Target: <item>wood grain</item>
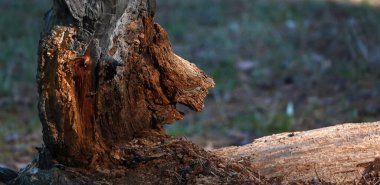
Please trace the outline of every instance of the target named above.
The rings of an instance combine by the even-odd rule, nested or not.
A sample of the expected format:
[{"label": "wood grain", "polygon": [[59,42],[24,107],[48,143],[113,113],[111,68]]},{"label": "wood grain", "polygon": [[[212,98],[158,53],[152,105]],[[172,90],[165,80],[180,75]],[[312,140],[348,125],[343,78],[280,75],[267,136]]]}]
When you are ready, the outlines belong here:
[{"label": "wood grain", "polygon": [[369,168],[380,155],[380,122],[372,123],[345,124],[302,132],[285,133],[273,135],[257,139],[253,143],[239,147],[229,147],[220,149],[215,151],[217,155],[223,156],[248,166],[262,176],[268,179],[275,178],[282,179],[282,183],[301,182],[311,182],[318,179],[326,182],[342,184],[343,183],[357,183],[363,180],[363,176],[370,174]]}]

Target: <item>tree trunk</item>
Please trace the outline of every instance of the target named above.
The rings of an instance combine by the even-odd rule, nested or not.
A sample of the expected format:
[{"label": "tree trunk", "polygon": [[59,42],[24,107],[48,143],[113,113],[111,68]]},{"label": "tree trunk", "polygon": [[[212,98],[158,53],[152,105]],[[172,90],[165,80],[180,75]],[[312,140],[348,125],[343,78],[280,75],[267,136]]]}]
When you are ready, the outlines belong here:
[{"label": "tree trunk", "polygon": [[47,25],[40,42],[38,74],[40,116],[43,127],[43,138],[47,148],[60,163],[72,166],[85,166],[91,168],[99,164],[103,165],[109,163],[109,151],[121,144],[134,138],[135,134],[142,130],[153,129],[163,131],[162,124],[171,123],[183,118],[183,114],[176,109],[176,104],[183,104],[197,111],[203,110],[203,100],[207,94],[207,89],[213,85],[213,81],[194,65],[172,53],[166,32],[157,24],[153,20],[155,1],[149,0],[126,0],[122,1],[110,0],[83,1],[65,0],[54,0],[54,7],[47,15],[46,19]]},{"label": "tree trunk", "polygon": [[154,23],[153,19],[155,8],[155,0],[90,0],[86,1],[66,0],[54,0],[53,8],[45,15],[46,26],[42,34],[39,47],[38,70],[39,110],[45,147],[39,149],[39,157],[20,173],[18,177],[11,182],[15,184],[165,184],[217,182],[235,182],[240,184],[253,181],[252,173],[235,163],[218,166],[223,163],[221,159],[195,146],[187,141],[171,138],[165,135],[163,124],[172,123],[182,118],[184,114],[176,109],[176,104],[183,104],[196,111],[202,111],[203,102],[209,88],[215,83],[193,64],[174,54],[171,49],[167,34],[160,25]]},{"label": "tree trunk", "polygon": [[260,139],[249,145],[236,148],[232,147],[213,151],[206,151],[185,140],[172,138],[165,135],[163,124],[172,123],[182,118],[184,114],[176,109],[176,104],[183,104],[196,111],[201,111],[208,88],[214,85],[213,81],[194,65],[174,54],[171,49],[167,34],[153,19],[155,8],[155,0],[87,0],[83,1],[67,0],[54,0],[53,8],[46,14],[46,24],[40,43],[38,64],[39,109],[45,146],[39,149],[39,156],[13,179],[9,184],[265,184],[298,182],[303,183],[333,182],[338,183],[359,182],[366,174],[373,179],[378,175],[375,162],[380,146],[378,142],[379,124],[347,125],[328,128],[312,131],[270,136]]}]

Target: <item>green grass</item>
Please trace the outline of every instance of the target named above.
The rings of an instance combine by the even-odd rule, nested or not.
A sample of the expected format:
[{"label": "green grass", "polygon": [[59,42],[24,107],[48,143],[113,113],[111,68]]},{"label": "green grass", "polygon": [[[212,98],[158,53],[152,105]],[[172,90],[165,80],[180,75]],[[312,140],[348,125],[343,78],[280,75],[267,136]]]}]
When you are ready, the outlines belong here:
[{"label": "green grass", "polygon": [[14,96],[26,86],[35,86],[35,80],[37,61],[37,49],[40,31],[42,27],[44,13],[48,8],[48,1],[26,0],[14,1],[8,0],[0,1],[0,9],[1,13],[0,20],[0,86],[0,97]]},{"label": "green grass", "polygon": [[[32,142],[28,135],[35,135],[41,132],[36,105],[37,101],[37,94],[35,78],[37,67],[37,49],[40,32],[43,22],[43,15],[49,8],[48,0],[1,0],[0,5],[0,93],[0,163],[7,164],[12,158],[17,159],[19,155],[25,154],[27,150],[34,147],[35,142]],[[21,135],[16,144],[5,139],[12,134]],[[27,145],[31,145],[28,147],[19,147]]]},{"label": "green grass", "polygon": [[[168,0],[160,1],[157,20],[168,32],[174,47],[175,52],[198,65],[216,80],[216,88],[212,91],[203,114],[198,116],[191,114],[189,118],[169,128],[171,134],[191,136],[202,132],[206,128],[220,129],[222,133],[235,128],[249,133],[253,138],[267,134],[285,131],[310,129],[342,122],[371,121],[379,119],[380,101],[377,95],[380,91],[377,83],[380,78],[380,22],[380,7],[371,5],[377,1],[364,1],[354,4],[348,1],[300,0],[279,1],[275,0],[238,0],[234,1],[213,0],[207,1],[199,0],[185,1]],[[284,108],[288,101],[295,102],[295,113],[293,117],[287,117]],[[250,61],[256,65],[248,71],[242,71],[236,66],[241,61]],[[203,125],[219,125],[217,126],[196,126]]]},{"label": "green grass", "polygon": [[0,70],[1,70],[0,77],[0,95],[4,96],[16,93],[24,86],[30,84],[34,85],[36,70],[36,57],[39,34],[42,27],[43,15],[46,10],[48,10],[48,1],[26,0],[15,1],[7,0],[0,1],[0,9],[1,13],[0,20]]},{"label": "green grass", "polygon": [[[204,111],[200,113],[189,113],[183,121],[168,127],[169,133],[179,136],[205,136],[211,132],[226,137],[231,130],[238,130],[247,134],[252,138],[278,132],[309,129],[344,122],[380,120],[380,87],[378,83],[380,76],[380,7],[371,5],[378,0],[363,1],[358,4],[351,4],[347,1],[297,0],[158,0],[157,21],[168,31],[174,51],[181,56],[195,63],[216,80],[216,87],[210,91]],[[36,107],[36,86],[35,82],[38,40],[43,23],[43,15],[50,7],[50,0],[1,0],[0,8],[0,138],[9,133],[18,132],[40,131]],[[294,103],[294,115],[290,116],[285,112],[288,102]],[[236,66],[243,61],[251,63],[253,67],[243,70]]]}]

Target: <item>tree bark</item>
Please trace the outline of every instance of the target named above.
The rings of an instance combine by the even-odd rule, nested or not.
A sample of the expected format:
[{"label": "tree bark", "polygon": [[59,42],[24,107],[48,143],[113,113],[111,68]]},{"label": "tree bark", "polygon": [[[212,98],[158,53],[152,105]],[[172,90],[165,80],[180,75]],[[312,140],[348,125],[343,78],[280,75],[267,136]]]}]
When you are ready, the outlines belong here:
[{"label": "tree bark", "polygon": [[380,123],[351,124],[304,132],[287,133],[261,138],[249,145],[241,147],[230,147],[213,151],[206,151],[183,139],[177,139],[165,135],[163,124],[172,123],[182,118],[184,114],[176,109],[176,104],[183,104],[196,111],[201,111],[208,88],[214,85],[212,80],[194,65],[176,55],[172,51],[165,30],[153,21],[155,6],[155,0],[54,0],[53,8],[46,14],[46,25],[40,41],[38,64],[39,109],[45,146],[39,149],[39,156],[29,165],[20,171],[16,178],[5,175],[5,179],[14,179],[8,184],[235,184],[334,183],[358,183],[375,182],[379,176],[378,172],[380,168],[378,163]]},{"label": "tree bark", "polygon": [[38,70],[39,110],[43,131],[44,148],[39,148],[39,157],[21,171],[16,179],[12,180],[11,184],[163,184],[236,183],[240,184],[253,182],[254,178],[249,170],[234,162],[224,164],[223,160],[184,140],[171,138],[165,135],[163,124],[172,123],[182,118],[184,114],[176,109],[176,104],[183,104],[196,111],[202,111],[203,102],[209,88],[214,85],[214,81],[194,65],[173,53],[166,33],[162,27],[153,21],[155,6],[155,0],[90,0],[86,1],[66,0],[54,0],[53,8],[46,15],[46,26],[42,34],[39,47]]},{"label": "tree bark", "polygon": [[152,21],[155,9],[155,1],[151,0],[102,0],[90,1],[54,0],[54,7],[46,16],[46,27],[40,42],[38,69],[39,103],[40,116],[43,127],[43,137],[46,147],[59,162],[66,165],[85,166],[91,168],[97,165],[109,163],[109,151],[116,146],[132,139],[137,132],[148,129],[164,130],[162,124],[171,123],[183,118],[183,114],[175,108],[177,103],[183,104],[197,111],[201,111],[203,107],[203,101],[207,93],[207,89],[214,85],[213,81],[194,65],[174,54],[171,49],[166,32],[157,24]]}]

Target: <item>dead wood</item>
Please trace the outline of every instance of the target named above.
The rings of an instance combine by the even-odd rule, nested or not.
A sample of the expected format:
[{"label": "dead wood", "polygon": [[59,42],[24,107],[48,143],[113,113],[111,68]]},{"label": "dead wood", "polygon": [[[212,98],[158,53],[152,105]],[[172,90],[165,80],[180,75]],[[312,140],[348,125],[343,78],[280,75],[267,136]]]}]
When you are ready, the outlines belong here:
[{"label": "dead wood", "polygon": [[183,118],[183,114],[176,109],[176,104],[183,104],[197,111],[201,111],[203,107],[203,102],[209,87],[213,86],[214,82],[193,64],[181,58],[173,53],[166,32],[157,24],[153,22],[155,1],[142,0],[116,1],[97,0],[93,1],[55,0],[53,9],[46,15],[46,28],[40,41],[38,65],[39,107],[40,116],[43,127],[43,137],[46,147],[59,162],[66,165],[74,165],[90,167],[100,164],[108,164],[111,160],[108,151],[114,146],[134,138],[135,133],[143,130],[152,129],[163,131],[163,124],[171,123]]},{"label": "dead wood", "polygon": [[336,184],[371,184],[379,180],[380,165],[379,161],[380,153],[380,122],[373,123],[346,124],[302,132],[284,133],[261,138],[248,145],[240,147],[229,147],[216,150],[216,155],[226,157],[243,165],[258,173],[262,177],[271,181],[276,179],[282,183],[293,183],[297,182],[308,183],[313,183],[320,182]]},{"label": "dead wood", "polygon": [[287,184],[291,183],[310,184],[327,183],[344,184],[359,183],[363,184],[375,182],[379,177],[379,139],[380,123],[348,124],[303,132],[287,133],[269,136],[258,139],[251,144],[240,147],[230,147],[212,151],[206,151],[183,139],[172,138],[165,135],[163,125],[182,119],[183,114],[175,108],[177,104],[183,104],[196,111],[201,111],[208,88],[214,85],[213,81],[193,64],[179,57],[172,52],[167,34],[161,26],[154,22],[155,0],[54,0],[54,6],[46,15],[46,26],[42,34],[39,47],[38,70],[39,110],[43,131],[44,146],[39,149],[39,157],[25,168],[8,184],[257,184]]}]

